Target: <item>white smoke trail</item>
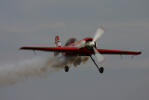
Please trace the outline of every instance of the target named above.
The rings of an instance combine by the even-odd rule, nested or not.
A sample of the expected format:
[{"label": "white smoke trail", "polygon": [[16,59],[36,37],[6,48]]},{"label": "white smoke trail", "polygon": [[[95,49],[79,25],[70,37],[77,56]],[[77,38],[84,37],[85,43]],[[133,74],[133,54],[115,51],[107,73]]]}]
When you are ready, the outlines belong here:
[{"label": "white smoke trail", "polygon": [[14,84],[20,81],[22,81],[27,78],[32,77],[42,76],[49,73],[50,72],[58,70],[62,68],[64,63],[58,63],[59,58],[45,58],[37,57],[39,58],[34,58],[30,60],[24,61],[14,65],[6,65],[2,67],[1,65],[0,70],[0,87],[3,86]]}]

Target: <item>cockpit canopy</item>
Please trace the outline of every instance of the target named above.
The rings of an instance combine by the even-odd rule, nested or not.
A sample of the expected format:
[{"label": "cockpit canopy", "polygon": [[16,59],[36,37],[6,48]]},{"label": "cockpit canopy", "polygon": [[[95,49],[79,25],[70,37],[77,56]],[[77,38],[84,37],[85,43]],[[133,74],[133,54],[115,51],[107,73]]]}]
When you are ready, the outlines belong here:
[{"label": "cockpit canopy", "polygon": [[82,39],[86,41],[86,42],[90,42],[94,39],[92,37],[89,37]]},{"label": "cockpit canopy", "polygon": [[75,38],[71,38],[69,39],[68,39],[65,45],[66,46],[70,45],[71,44],[76,42],[78,40]]}]

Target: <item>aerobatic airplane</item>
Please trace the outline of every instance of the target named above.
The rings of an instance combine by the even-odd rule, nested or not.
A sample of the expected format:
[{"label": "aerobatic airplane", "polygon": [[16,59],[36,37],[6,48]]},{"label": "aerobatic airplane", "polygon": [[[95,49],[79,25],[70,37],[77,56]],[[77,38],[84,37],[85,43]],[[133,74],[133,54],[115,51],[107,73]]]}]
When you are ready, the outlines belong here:
[{"label": "aerobatic airplane", "polygon": [[[27,46],[19,48],[22,50],[36,50],[43,51],[54,52],[54,56],[56,57],[56,56],[60,55],[65,58],[64,68],[65,72],[68,72],[71,64],[75,66],[80,65],[81,62],[85,63],[89,58],[89,56],[97,68],[100,73],[103,73],[104,71],[104,67],[103,69],[102,63],[104,60],[104,56],[103,58],[102,54],[123,55],[138,55],[142,53],[139,51],[133,51],[117,50],[103,49],[97,48],[96,43],[97,39],[99,39],[102,35],[104,33],[104,29],[105,28],[101,27],[99,28],[98,28],[95,34],[94,38],[90,37],[87,37],[79,41],[78,41],[74,38],[69,39],[63,47],[61,44],[60,37],[58,36],[55,37],[55,41],[56,47],[31,47]],[[97,64],[92,55],[95,55],[99,64]],[[99,66],[100,63],[101,66]]]}]

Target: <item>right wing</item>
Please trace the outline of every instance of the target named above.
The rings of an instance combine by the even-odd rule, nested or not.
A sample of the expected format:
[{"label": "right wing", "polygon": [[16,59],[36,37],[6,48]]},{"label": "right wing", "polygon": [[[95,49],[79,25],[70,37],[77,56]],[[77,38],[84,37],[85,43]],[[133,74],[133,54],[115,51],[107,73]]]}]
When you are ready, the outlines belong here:
[{"label": "right wing", "polygon": [[47,51],[56,52],[54,51],[59,52],[75,52],[79,50],[78,48],[72,47],[22,47],[19,49],[24,50],[34,50],[43,51]]}]

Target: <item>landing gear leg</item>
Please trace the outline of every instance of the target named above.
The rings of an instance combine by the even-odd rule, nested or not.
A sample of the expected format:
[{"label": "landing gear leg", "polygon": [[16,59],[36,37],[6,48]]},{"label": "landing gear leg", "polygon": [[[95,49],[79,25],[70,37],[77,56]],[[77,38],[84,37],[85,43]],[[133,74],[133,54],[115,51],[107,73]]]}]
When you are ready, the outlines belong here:
[{"label": "landing gear leg", "polygon": [[92,57],[91,55],[90,57],[91,59],[94,63],[100,73],[103,73],[104,72],[104,68],[102,67],[99,68],[95,61]]},{"label": "landing gear leg", "polygon": [[65,72],[68,72],[69,71],[69,67],[67,66],[64,67]]}]

